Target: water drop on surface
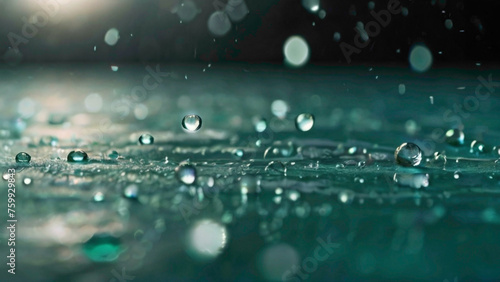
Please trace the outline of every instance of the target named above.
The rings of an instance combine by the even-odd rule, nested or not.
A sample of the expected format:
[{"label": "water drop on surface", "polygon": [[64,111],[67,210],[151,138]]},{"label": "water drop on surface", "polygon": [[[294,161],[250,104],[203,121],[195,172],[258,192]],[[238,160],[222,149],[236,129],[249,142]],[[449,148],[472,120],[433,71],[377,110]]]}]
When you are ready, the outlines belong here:
[{"label": "water drop on surface", "polygon": [[142,145],[152,145],[154,142],[154,137],[152,135],[148,134],[144,134],[140,136],[138,142]]},{"label": "water drop on surface", "polygon": [[304,132],[309,131],[313,127],[315,120],[314,116],[312,114],[304,113],[297,116],[295,122],[296,128],[300,131]]},{"label": "water drop on surface", "polygon": [[76,150],[72,151],[68,154],[67,159],[68,162],[85,162],[89,160],[88,157],[87,153],[81,150]]},{"label": "water drop on surface", "polygon": [[175,168],[175,172],[178,179],[178,180],[187,185],[190,185],[194,183],[196,179],[196,170],[194,166],[193,165],[185,164],[181,164]]},{"label": "water drop on surface", "polygon": [[16,155],[15,159],[17,163],[29,163],[31,161],[31,157],[28,153],[22,152],[21,152]]},{"label": "water drop on surface", "polygon": [[406,166],[409,167],[414,166],[418,166],[421,162],[422,158],[422,154],[421,150],[416,144],[412,143],[404,143],[398,147],[395,151],[395,157],[396,163],[402,166]]},{"label": "water drop on surface", "polygon": [[486,146],[483,142],[475,140],[471,142],[470,149],[470,153],[477,154],[482,154],[486,152],[487,151]]},{"label": "water drop on surface", "polygon": [[82,245],[82,249],[85,255],[91,260],[95,262],[111,262],[116,260],[119,256],[123,250],[122,249],[120,239],[107,234],[96,234],[86,242]]},{"label": "water drop on surface", "polygon": [[445,139],[447,143],[453,146],[460,146],[464,145],[464,134],[462,130],[458,129],[451,129],[446,132],[446,139]]},{"label": "water drop on surface", "polygon": [[108,157],[111,159],[117,159],[119,156],[118,152],[114,150],[112,151],[108,154]]},{"label": "water drop on surface", "polygon": [[287,169],[285,165],[285,164],[279,161],[271,161],[265,168],[264,170],[267,172],[277,174],[282,174],[286,177]]},{"label": "water drop on surface", "polygon": [[202,124],[202,120],[200,116],[196,115],[186,115],[183,119],[181,124],[182,124],[183,129],[189,132],[193,132],[197,131],[201,128]]}]

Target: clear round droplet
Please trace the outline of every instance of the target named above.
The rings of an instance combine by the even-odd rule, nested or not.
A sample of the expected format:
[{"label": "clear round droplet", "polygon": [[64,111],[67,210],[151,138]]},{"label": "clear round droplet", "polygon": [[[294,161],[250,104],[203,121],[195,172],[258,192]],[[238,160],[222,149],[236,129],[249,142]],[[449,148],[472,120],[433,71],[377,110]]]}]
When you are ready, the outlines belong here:
[{"label": "clear round droplet", "polygon": [[305,39],[299,36],[290,36],[284,44],[283,51],[286,63],[293,67],[300,67],[306,64],[309,59],[309,47]]},{"label": "clear round droplet", "polygon": [[312,114],[304,113],[297,116],[295,122],[296,128],[300,131],[304,132],[309,131],[313,127],[315,120],[314,116]]},{"label": "clear round droplet", "polygon": [[196,170],[194,166],[189,164],[182,164],[177,167],[176,166],[175,172],[178,179],[178,180],[187,185],[190,185],[194,183],[196,179]]},{"label": "clear round droplet", "polygon": [[413,166],[418,166],[421,162],[422,158],[422,154],[421,150],[416,144],[412,143],[404,143],[398,147],[395,151],[395,157],[396,163],[402,166],[412,167]]},{"label": "clear round droplet", "polygon": [[141,145],[152,145],[154,142],[154,137],[152,135],[148,134],[142,134],[139,138],[139,140],[138,140]]},{"label": "clear round droplet", "polygon": [[464,145],[464,134],[462,130],[458,129],[451,129],[446,132],[446,139],[445,139],[447,143],[453,146],[460,146]]},{"label": "clear round droplet", "polygon": [[117,159],[119,157],[119,153],[117,151],[113,150],[110,152],[109,151],[108,157],[111,159]]},{"label": "clear round droplet", "polygon": [[29,163],[31,161],[31,157],[28,153],[22,152],[21,152],[16,155],[15,159],[17,163]]},{"label": "clear round droplet", "polygon": [[471,142],[470,149],[470,153],[477,154],[482,154],[487,152],[487,148],[485,144],[484,143],[480,141],[475,140]]},{"label": "clear round droplet", "polygon": [[183,119],[181,124],[182,124],[183,129],[189,132],[193,132],[197,131],[201,128],[202,124],[202,120],[200,116],[196,115],[186,115]]},{"label": "clear round droplet", "polygon": [[87,162],[89,159],[87,153],[81,150],[75,150],[73,151],[72,151],[68,154],[67,159],[68,162]]}]

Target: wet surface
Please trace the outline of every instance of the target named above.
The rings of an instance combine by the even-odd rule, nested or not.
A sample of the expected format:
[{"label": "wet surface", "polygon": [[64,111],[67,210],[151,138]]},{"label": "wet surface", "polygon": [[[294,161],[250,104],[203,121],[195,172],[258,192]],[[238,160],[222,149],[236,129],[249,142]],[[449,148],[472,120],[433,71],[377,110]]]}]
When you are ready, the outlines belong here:
[{"label": "wet surface", "polygon": [[[500,277],[498,263],[500,221],[498,168],[500,127],[497,110],[500,104],[497,83],[500,73],[483,66],[465,69],[437,68],[420,75],[399,67],[308,67],[298,71],[275,66],[235,65],[172,66],[152,65],[121,65],[116,72],[105,65],[38,65],[0,69],[1,117],[1,171],[15,168],[17,233],[15,282],[30,279],[45,281],[123,281],[167,281],[183,279],[212,281],[231,280],[400,280],[493,280]],[[408,168],[396,164],[394,151],[405,142],[415,143],[421,150],[421,163]],[[68,153],[79,149],[88,154],[88,161],[81,154],[76,162],[68,162]],[[28,163],[15,162],[19,151],[32,156]],[[7,231],[2,235],[0,251],[7,255]],[[1,198],[7,206],[7,189],[1,190]],[[445,133],[454,128],[463,130],[464,138],[457,132]],[[7,222],[7,213],[0,213],[0,221]]]}]

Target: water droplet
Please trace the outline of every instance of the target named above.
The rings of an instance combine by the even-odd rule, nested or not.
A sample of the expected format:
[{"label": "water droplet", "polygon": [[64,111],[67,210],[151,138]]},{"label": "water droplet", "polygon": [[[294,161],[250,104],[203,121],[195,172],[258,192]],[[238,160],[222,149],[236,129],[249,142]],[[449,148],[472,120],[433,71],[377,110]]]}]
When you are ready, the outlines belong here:
[{"label": "water droplet", "polygon": [[212,13],[208,20],[208,28],[211,33],[215,36],[219,36],[219,37],[223,36],[229,32],[232,26],[228,16],[224,11],[214,11],[216,12]]},{"label": "water droplet", "polygon": [[283,47],[283,51],[285,58],[286,63],[293,67],[300,67],[306,64],[309,59],[309,47],[306,41],[302,37],[298,36],[292,36],[288,38]]},{"label": "water droplet", "polygon": [[131,184],[124,188],[123,192],[123,196],[130,199],[137,199],[138,197],[139,187],[135,184]]},{"label": "water droplet", "polygon": [[486,146],[483,142],[475,140],[471,142],[470,149],[470,153],[477,154],[482,154],[486,152],[487,150]]},{"label": "water droplet", "polygon": [[335,32],[333,37],[334,41],[339,42],[341,38],[341,34],[339,32]]},{"label": "water droplet", "polygon": [[419,189],[423,187],[428,187],[429,185],[429,175],[427,174],[404,174],[396,173],[393,178],[394,182],[402,186],[407,186],[412,188]]},{"label": "water droplet", "polygon": [[25,177],[23,180],[23,184],[26,185],[30,185],[32,183],[32,179],[28,177]]},{"label": "water droplet", "polygon": [[234,149],[232,153],[233,153],[234,156],[238,158],[242,158],[244,155],[244,151],[241,149]]},{"label": "water droplet", "polygon": [[104,201],[104,194],[101,192],[96,192],[93,197],[93,201],[97,202],[101,202]]},{"label": "water droplet", "polygon": [[316,13],[319,9],[320,5],[320,0],[302,0],[302,4],[304,8],[308,11],[312,13]]},{"label": "water droplet", "polygon": [[276,174],[281,174],[286,176],[287,169],[284,163],[283,163],[279,161],[272,161],[265,167],[265,171],[268,172]]},{"label": "water droplet", "polygon": [[53,136],[42,136],[39,141],[39,145],[44,146],[50,146],[54,147],[57,146],[59,141],[57,137]]},{"label": "water droplet", "polygon": [[446,132],[446,142],[451,145],[454,146],[462,146],[464,143],[464,134],[462,130],[458,129],[451,129]]},{"label": "water droplet", "polygon": [[297,191],[293,190],[289,190],[287,193],[288,198],[292,201],[295,201],[299,199],[300,197],[300,193]]},{"label": "water droplet", "polygon": [[297,116],[295,122],[296,128],[300,131],[304,132],[308,131],[313,128],[314,122],[315,120],[313,115],[312,114],[304,113]]},{"label": "water droplet", "polygon": [[228,15],[231,20],[231,21],[236,22],[243,20],[249,12],[248,8],[244,0],[229,0],[226,6],[225,11]]},{"label": "water droplet", "polygon": [[350,203],[354,200],[355,194],[353,191],[349,190],[344,190],[346,191],[341,191],[338,195],[340,202],[345,203]]},{"label": "water droplet", "polygon": [[419,72],[424,72],[431,68],[431,67],[433,60],[432,54],[428,48],[424,45],[420,44],[417,44],[411,49],[409,57],[409,61],[411,66],[414,71]]},{"label": "water droplet", "polygon": [[241,177],[240,184],[241,193],[244,194],[252,194],[260,192],[260,187],[259,187],[257,178],[254,176],[247,175]]},{"label": "water droplet", "polygon": [[185,22],[189,22],[195,18],[198,13],[198,9],[196,5],[193,1],[189,0],[183,0],[177,7],[177,9],[176,13],[181,21]]},{"label": "water droplet", "polygon": [[258,118],[254,120],[254,126],[256,131],[259,132],[264,132],[267,128],[267,120],[263,118]]},{"label": "water droplet", "polygon": [[139,140],[138,140],[141,145],[152,145],[154,142],[154,137],[152,135],[148,134],[142,134],[139,138]]},{"label": "water droplet", "polygon": [[190,185],[194,183],[196,179],[196,170],[194,166],[189,164],[182,164],[178,166],[177,166],[175,170],[178,180],[187,185]]},{"label": "water droplet", "polygon": [[449,30],[451,30],[453,27],[453,21],[450,19],[446,19],[444,25],[445,23],[445,27]]},{"label": "water droplet", "polygon": [[119,153],[117,151],[113,150],[110,152],[109,151],[108,157],[111,159],[117,159],[119,157]]},{"label": "water droplet", "polygon": [[274,144],[266,149],[263,156],[264,159],[275,158],[285,158],[290,157],[296,153],[296,149],[294,145],[291,141],[285,143],[281,141],[275,141]]},{"label": "water droplet", "polygon": [[202,124],[202,119],[197,115],[186,115],[183,119],[181,124],[182,124],[183,129],[189,132],[193,132],[197,131],[201,128]]},{"label": "water droplet", "polygon": [[75,150],[73,151],[72,151],[68,154],[67,159],[68,162],[85,162],[89,160],[87,153],[81,150]]},{"label": "water droplet", "polygon": [[16,155],[15,159],[17,163],[29,163],[31,161],[31,157],[28,153],[22,152],[21,152]]},{"label": "water droplet", "polygon": [[120,240],[117,238],[107,234],[96,234],[86,241],[82,246],[83,253],[91,260],[95,262],[108,262],[115,261],[119,256],[123,250],[122,249]]},{"label": "water droplet", "polygon": [[399,84],[398,89],[399,94],[401,95],[405,94],[406,90],[405,84]]},{"label": "water droplet", "polygon": [[395,151],[395,158],[397,163],[402,166],[418,166],[421,162],[422,158],[422,154],[421,150],[416,144],[412,143],[404,143],[398,147]]},{"label": "water droplet", "polygon": [[[104,40],[106,44],[107,44],[110,46],[114,46],[118,41],[120,37],[119,35],[119,31],[115,28],[111,28],[106,32]],[[94,52],[96,48],[97,47],[94,47]]]},{"label": "water droplet", "polygon": [[289,110],[289,106],[288,105],[285,101],[281,100],[276,100],[272,102],[271,107],[271,112],[277,117],[281,119],[285,118]]}]

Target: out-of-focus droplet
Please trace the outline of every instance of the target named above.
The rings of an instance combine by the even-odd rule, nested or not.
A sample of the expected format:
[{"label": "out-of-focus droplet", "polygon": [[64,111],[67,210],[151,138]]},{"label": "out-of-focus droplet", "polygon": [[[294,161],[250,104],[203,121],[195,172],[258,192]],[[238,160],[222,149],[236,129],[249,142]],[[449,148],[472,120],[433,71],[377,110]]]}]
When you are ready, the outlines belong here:
[{"label": "out-of-focus droplet", "polygon": [[136,184],[131,184],[124,188],[123,192],[123,196],[129,199],[136,199],[138,198],[139,188]]},{"label": "out-of-focus droplet", "polygon": [[281,100],[276,100],[271,103],[271,112],[277,117],[281,119],[285,118],[289,110],[289,106],[288,105],[285,101]]},{"label": "out-of-focus droplet", "polygon": [[459,129],[451,129],[446,132],[446,142],[451,145],[454,146],[460,146],[464,145],[465,137],[463,131]]},{"label": "out-of-focus droplet", "polygon": [[424,188],[429,186],[429,175],[427,174],[406,174],[396,173],[393,178],[394,182],[401,186],[405,186],[410,187],[416,189]]},{"label": "out-of-focus droplet", "polygon": [[234,149],[232,153],[233,153],[234,156],[238,158],[242,158],[244,155],[244,151],[241,149]]},{"label": "out-of-focus droplet", "polygon": [[293,67],[301,67],[305,65],[309,59],[309,47],[305,39],[300,36],[290,36],[286,41],[283,47],[283,51],[285,59],[285,62],[289,65]]},{"label": "out-of-focus droplet", "polygon": [[81,150],[75,150],[73,151],[72,151],[68,154],[67,159],[68,162],[87,162],[89,159],[87,153]]},{"label": "out-of-focus droplet", "polygon": [[115,65],[111,65],[111,69],[113,72],[117,72],[119,70],[119,66]]},{"label": "out-of-focus droplet", "polygon": [[119,35],[119,31],[115,28],[111,28],[106,32],[104,40],[107,45],[112,46],[116,45],[120,37]]},{"label": "out-of-focus droplet", "polygon": [[181,21],[185,22],[189,22],[193,20],[195,18],[198,13],[198,9],[196,5],[193,1],[189,0],[185,0],[180,2],[177,8],[176,13]]},{"label": "out-of-focus droplet", "polygon": [[94,113],[98,112],[102,109],[103,103],[102,97],[97,93],[91,93],[93,94],[89,94],[85,99],[84,104],[88,112]]},{"label": "out-of-focus droplet", "polygon": [[274,144],[266,149],[263,156],[264,159],[283,158],[287,158],[293,156],[296,152],[296,148],[293,142],[291,141],[287,142],[279,141],[275,141]]},{"label": "out-of-focus droplet", "polygon": [[341,38],[341,34],[339,32],[335,32],[333,37],[334,41],[339,42]]},{"label": "out-of-focus droplet", "polygon": [[202,120],[200,116],[196,115],[186,115],[182,120],[181,124],[183,129],[189,132],[195,132],[199,130],[201,128],[202,124]]},{"label": "out-of-focus droplet", "polygon": [[229,0],[225,8],[225,11],[231,20],[231,21],[236,22],[243,20],[249,12],[248,8],[244,0]]},{"label": "out-of-focus droplet", "polygon": [[350,190],[343,190],[345,191],[341,191],[338,195],[339,201],[343,203],[350,203],[354,200],[355,194],[356,193]]},{"label": "out-of-focus droplet", "polygon": [[450,19],[446,19],[444,25],[445,23],[445,27],[449,30],[451,30],[453,27],[453,21]]},{"label": "out-of-focus droplet", "polygon": [[421,150],[416,144],[412,143],[404,143],[398,147],[395,151],[395,157],[396,163],[402,166],[409,166],[407,167],[418,166],[421,162],[422,158],[422,154]]},{"label": "out-of-focus droplet", "polygon": [[405,94],[406,90],[406,88],[405,84],[399,84],[398,89],[399,94],[401,95]]},{"label": "out-of-focus droplet", "polygon": [[421,44],[418,44],[413,46],[410,52],[409,58],[409,62],[412,69],[417,72],[424,72],[430,69],[432,65],[433,61],[432,53],[431,52],[426,46]]},{"label": "out-of-focus droplet", "polygon": [[32,183],[32,179],[29,177],[25,177],[23,180],[23,184],[28,186],[29,185]]},{"label": "out-of-focus droplet", "polygon": [[59,141],[57,137],[53,136],[42,136],[39,141],[39,145],[44,146],[50,146],[54,147],[57,146]]},{"label": "out-of-focus droplet", "polygon": [[304,113],[297,116],[295,122],[296,128],[300,131],[304,132],[309,131],[313,127],[315,120],[314,116],[312,114]]},{"label": "out-of-focus droplet", "polygon": [[263,118],[257,118],[254,122],[254,126],[256,131],[259,132],[264,132],[267,128],[267,120]]},{"label": "out-of-focus droplet", "polygon": [[240,184],[240,189],[242,194],[252,194],[260,192],[260,188],[258,184],[258,179],[254,176],[246,175],[241,177]]},{"label": "out-of-focus droplet", "polygon": [[154,142],[154,137],[152,135],[148,134],[142,134],[139,138],[138,140],[140,145],[152,145]]},{"label": "out-of-focus droplet", "polygon": [[15,157],[15,161],[18,163],[29,163],[31,160],[31,156],[27,153],[23,152],[19,152]]},{"label": "out-of-focus droplet", "polygon": [[320,5],[320,0],[302,0],[302,4],[305,9],[311,13],[315,13],[319,11]]},{"label": "out-of-focus droplet", "polygon": [[224,11],[216,11],[209,17],[208,22],[208,28],[211,33],[215,36],[219,36],[220,37],[225,35],[230,31],[231,27],[232,26],[228,16]]},{"label": "out-of-focus droplet", "polygon": [[104,201],[104,193],[103,193],[99,191],[95,193],[93,197],[93,201],[97,202],[101,202]]},{"label": "out-of-focus droplet", "polygon": [[193,184],[196,180],[196,169],[193,165],[187,164],[181,164],[175,168],[175,172],[178,179],[178,180],[187,185],[189,185]]},{"label": "out-of-focus droplet", "polygon": [[117,159],[119,157],[119,153],[117,151],[113,150],[110,152],[109,151],[108,157],[111,159]]},{"label": "out-of-focus droplet", "polygon": [[116,260],[120,255],[123,250],[121,246],[120,239],[107,234],[96,234],[86,242],[82,246],[83,253],[92,261],[97,262],[111,262]]},{"label": "out-of-focus droplet", "polygon": [[283,175],[287,176],[286,175],[287,169],[285,164],[283,162],[279,161],[272,161],[265,167],[265,171],[269,173]]},{"label": "out-of-focus droplet", "polygon": [[188,252],[197,259],[204,260],[213,259],[222,253],[226,246],[228,241],[228,233],[225,226],[211,220],[203,220],[195,223],[190,229],[187,236]]}]

